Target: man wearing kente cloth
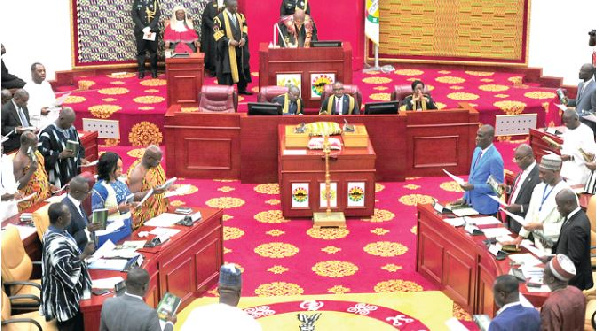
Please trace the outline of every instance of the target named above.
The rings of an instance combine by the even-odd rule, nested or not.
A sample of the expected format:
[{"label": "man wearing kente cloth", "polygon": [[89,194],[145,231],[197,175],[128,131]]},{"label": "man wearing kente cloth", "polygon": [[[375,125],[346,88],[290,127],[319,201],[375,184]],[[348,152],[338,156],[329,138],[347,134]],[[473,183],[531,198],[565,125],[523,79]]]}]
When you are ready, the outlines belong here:
[{"label": "man wearing kente cloth", "polygon": [[357,105],[356,100],[350,95],[344,93],[343,84],[339,82],[335,82],[333,86],[333,94],[323,101],[319,115],[359,115],[359,105]]},{"label": "man wearing kente cloth", "polygon": [[214,18],[214,31],[213,36],[217,45],[216,73],[219,84],[226,85],[230,85],[237,84],[238,94],[251,95],[251,92],[246,91],[246,87],[251,81],[251,77],[249,65],[250,54],[248,48],[248,40],[246,20],[244,15],[237,12],[237,0],[225,0],[226,9]]},{"label": "man wearing kente cloth", "polygon": [[21,136],[21,145],[17,153],[14,154],[13,165],[15,178],[18,184],[18,189],[22,196],[26,197],[34,193],[36,194],[30,199],[23,201],[18,204],[19,213],[41,201],[45,200],[51,196],[51,188],[45,168],[43,155],[37,150],[38,138],[32,131],[26,131]]},{"label": "man wearing kente cloth", "polygon": [[271,102],[280,104],[283,108],[283,115],[303,115],[304,106],[303,102],[300,98],[300,91],[298,87],[291,84],[288,88],[288,92],[282,95],[275,97]]},{"label": "man wearing kente cloth", "polygon": [[[146,192],[160,185],[165,184],[165,172],[160,164],[163,154],[158,146],[151,145],[144,152],[142,159],[133,163],[128,172],[128,187],[132,193],[141,192]],[[167,211],[168,199],[165,197],[164,190],[155,190],[156,193],[150,196],[147,200],[142,203],[141,207],[135,209],[133,213],[133,228],[136,229],[142,226],[143,222]]]},{"label": "man wearing kente cloth", "polygon": [[414,111],[431,110],[438,109],[435,103],[429,94],[424,91],[425,86],[423,82],[419,80],[416,80],[412,82],[411,86],[413,93],[404,99],[401,106],[401,110],[410,111]]},{"label": "man wearing kente cloth", "polygon": [[293,15],[297,9],[299,9],[306,13],[308,15],[310,15],[310,7],[308,3],[308,0],[283,0],[280,9],[280,16],[282,16]]},{"label": "man wearing kente cloth", "polygon": [[312,18],[300,9],[296,9],[295,13],[292,15],[282,17],[281,21],[278,25],[278,46],[288,48],[306,47],[310,47],[310,42],[318,40],[316,26]]},{"label": "man wearing kente cloth", "polygon": [[224,0],[214,0],[207,3],[202,15],[201,52],[205,53],[205,70],[208,76],[214,76],[216,71],[216,43],[213,37],[214,27],[214,19],[225,7]]},{"label": "man wearing kente cloth", "polygon": [[[158,26],[161,13],[158,0],[134,0],[131,13],[134,24],[134,36],[136,41],[136,45],[138,69],[138,78],[143,78],[145,74],[145,61],[146,51],[148,51],[150,56],[151,73],[153,78],[157,78],[157,54],[158,42],[157,35],[159,31]],[[152,33],[156,33],[154,40],[149,40]]]}]

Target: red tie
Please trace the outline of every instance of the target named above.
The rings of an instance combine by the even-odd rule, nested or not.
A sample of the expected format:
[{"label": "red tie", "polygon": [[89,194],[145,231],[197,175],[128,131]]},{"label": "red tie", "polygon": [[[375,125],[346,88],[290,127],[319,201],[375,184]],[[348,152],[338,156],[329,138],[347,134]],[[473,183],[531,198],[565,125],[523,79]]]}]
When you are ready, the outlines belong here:
[{"label": "red tie", "polygon": [[515,194],[516,188],[517,188],[521,178],[522,174],[523,173],[520,173],[515,182],[513,186],[513,189],[508,200],[509,203],[512,203],[512,199],[514,192]]}]

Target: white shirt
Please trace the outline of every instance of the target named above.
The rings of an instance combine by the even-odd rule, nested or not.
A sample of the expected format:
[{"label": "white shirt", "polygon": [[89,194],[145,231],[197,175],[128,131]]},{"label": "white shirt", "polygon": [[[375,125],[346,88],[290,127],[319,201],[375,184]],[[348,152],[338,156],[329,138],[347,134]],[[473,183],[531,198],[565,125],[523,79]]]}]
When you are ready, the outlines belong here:
[{"label": "white shirt", "polygon": [[593,131],[586,125],[581,123],[575,130],[566,130],[562,135],[563,143],[561,153],[564,154],[574,156],[574,161],[563,161],[560,176],[567,179],[566,180],[569,185],[585,185],[586,182],[591,174],[591,171],[585,166],[583,157],[579,149],[583,149],[587,153],[595,153],[595,147]]},{"label": "white shirt", "polygon": [[230,20],[234,23],[234,27],[237,27],[237,21],[236,14],[230,13],[229,14]]},{"label": "white shirt", "polygon": [[241,309],[236,307],[232,307],[226,304],[221,303],[217,303],[194,308],[190,313],[181,328],[181,331],[197,331],[202,325],[202,330],[237,331],[243,330],[246,331],[255,331],[262,330],[260,323]]},{"label": "white shirt", "polygon": [[567,220],[568,220],[573,216],[580,210],[581,210],[581,206],[580,208],[579,206],[569,214],[568,215],[566,219]]},{"label": "white shirt", "polygon": [[[542,182],[536,185],[532,194],[527,214],[525,217],[525,223],[543,223],[543,235],[548,238],[558,238],[563,221],[558,210],[555,199],[556,195],[565,188],[569,188],[568,184],[562,180],[553,187]],[[527,238],[531,232],[522,228],[519,233],[520,237]],[[537,248],[544,248],[542,244],[537,237],[535,239]]]},{"label": "white shirt", "polygon": [[46,81],[42,81],[39,85],[33,82],[29,82],[23,87],[29,94],[28,109],[31,121],[31,125],[38,127],[41,130],[45,128],[48,124],[53,123],[56,118],[50,118],[47,116],[41,116],[41,108],[46,107],[55,107],[56,96],[50,84]]},{"label": "white shirt", "polygon": [[521,303],[520,301],[516,301],[511,303],[506,304],[497,311],[497,315],[499,315],[505,310],[510,307],[517,306],[517,305],[521,305]]},{"label": "white shirt", "polygon": [[[9,194],[13,194],[17,192],[17,183],[16,183],[13,171],[13,158],[6,155],[2,154],[0,161],[1,170],[0,175],[0,195]],[[14,200],[0,200],[0,220],[3,221],[14,215],[18,214],[17,202],[13,199]]]},{"label": "white shirt", "polygon": [[584,82],[580,91],[580,95],[582,96],[585,91],[585,90],[590,83],[591,83],[592,79],[588,79],[590,80]]},{"label": "white shirt", "polygon": [[513,192],[511,198],[510,204],[513,204],[517,197],[522,187],[525,180],[526,180],[530,173],[536,165],[535,161],[524,170],[523,171],[519,177],[518,176],[519,180],[517,186],[513,187]]}]

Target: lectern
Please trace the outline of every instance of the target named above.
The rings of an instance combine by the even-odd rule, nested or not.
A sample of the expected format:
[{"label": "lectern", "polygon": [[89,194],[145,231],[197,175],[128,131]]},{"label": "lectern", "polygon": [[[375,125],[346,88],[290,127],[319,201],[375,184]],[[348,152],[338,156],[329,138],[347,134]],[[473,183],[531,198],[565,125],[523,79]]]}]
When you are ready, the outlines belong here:
[{"label": "lectern", "polygon": [[203,84],[204,76],[204,53],[192,53],[185,57],[174,57],[166,59],[167,95],[167,106],[175,105],[179,105],[183,107],[197,107],[199,103],[199,93]]}]

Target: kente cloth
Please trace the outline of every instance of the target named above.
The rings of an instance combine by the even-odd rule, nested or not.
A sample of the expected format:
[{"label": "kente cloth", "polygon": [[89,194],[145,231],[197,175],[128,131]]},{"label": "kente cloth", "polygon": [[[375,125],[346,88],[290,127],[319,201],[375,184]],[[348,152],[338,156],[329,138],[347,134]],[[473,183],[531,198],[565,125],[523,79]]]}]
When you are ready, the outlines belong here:
[{"label": "kente cloth", "polygon": [[194,53],[195,49],[194,42],[198,40],[198,36],[196,31],[192,29],[187,29],[184,31],[177,31],[172,28],[170,23],[165,26],[164,37],[164,41],[169,42],[173,44],[174,53]]},{"label": "kente cloth", "polygon": [[584,329],[584,325],[586,305],[586,301],[583,292],[576,287],[569,285],[566,288],[554,291],[545,302],[541,310],[542,330],[554,331],[567,330],[576,331],[580,331]]},{"label": "kente cloth", "polygon": [[[81,161],[85,156],[85,149],[80,142],[77,130],[72,126],[68,129],[64,130],[60,128],[54,123],[53,123],[40,132],[39,141],[40,145],[39,150],[44,156],[45,160],[45,166],[48,174],[48,178],[51,183],[60,188],[69,183],[70,179],[78,175],[81,171],[80,167]],[[74,157],[60,159],[59,154],[65,150],[69,140],[73,141],[78,143],[78,147]]]},{"label": "kente cloth", "polygon": [[[166,198],[164,193],[160,194],[152,194],[147,200],[143,202],[141,207],[134,210],[133,215],[133,228],[136,229],[142,226],[143,222],[148,220],[167,211],[168,203],[168,199]],[[160,164],[155,168],[148,169],[143,179],[141,191],[147,191],[159,185],[163,185],[166,179],[165,172]],[[141,160],[134,162],[128,171],[128,179],[137,165],[140,164]]]},{"label": "kente cloth", "polygon": [[[29,181],[20,191],[25,198],[33,193],[36,193],[31,199],[23,201],[18,204],[19,212],[22,212],[26,209],[50,197],[50,191],[48,177],[44,165],[44,157],[39,151],[35,151],[36,159],[37,157],[38,167],[31,177]],[[22,176],[29,170],[30,166],[26,166],[23,170]]]}]

